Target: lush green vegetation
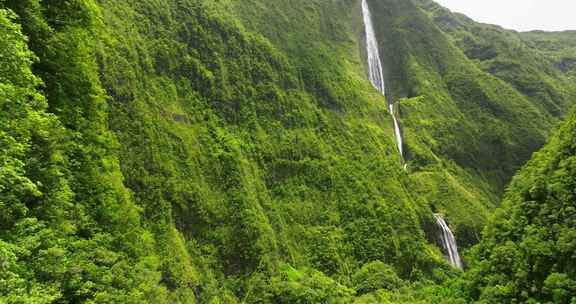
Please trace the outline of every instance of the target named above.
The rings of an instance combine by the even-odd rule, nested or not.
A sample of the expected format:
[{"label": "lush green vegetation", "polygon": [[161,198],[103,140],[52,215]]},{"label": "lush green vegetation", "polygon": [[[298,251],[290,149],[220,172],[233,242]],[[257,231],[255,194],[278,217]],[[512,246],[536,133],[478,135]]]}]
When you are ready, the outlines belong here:
[{"label": "lush green vegetation", "polygon": [[[0,0],[0,289],[0,303],[444,303],[536,301],[570,303],[574,287],[571,159],[574,126],[569,122],[514,180],[501,209],[495,213],[480,245],[472,249],[513,175],[544,142],[575,97],[569,61],[572,46],[568,34],[555,36],[538,33],[522,35],[499,30],[490,37],[490,30],[423,1],[388,0],[370,1],[384,57],[391,98],[399,101],[409,169],[403,170],[385,101],[366,80],[360,2],[351,0]],[[454,230],[471,270],[463,273],[448,266],[439,248],[433,212],[443,212]],[[442,27],[440,13],[464,25],[453,28]],[[528,65],[517,68],[502,63],[511,58]],[[509,52],[522,44],[522,57]],[[485,59],[484,51],[497,56]]]},{"label": "lush green vegetation", "polygon": [[[158,259],[152,254],[153,237],[140,226],[137,206],[133,204],[128,191],[123,184],[118,162],[112,151],[117,148],[117,142],[106,127],[105,96],[98,86],[98,72],[88,44],[82,44],[90,41],[92,27],[88,19],[60,28],[52,27],[40,17],[40,7],[37,2],[17,1],[17,7],[27,14],[30,39],[25,39],[16,23],[19,19],[12,11],[1,9],[2,52],[1,117],[2,159],[0,197],[2,223],[0,300],[4,303],[53,303],[93,301],[98,302],[139,303],[162,297],[165,290],[156,283]],[[34,62],[39,67],[35,76],[30,68]],[[27,44],[36,46],[36,56],[28,49]],[[72,7],[90,12],[90,6]],[[58,10],[56,3],[45,8]],[[47,108],[53,108],[53,114],[47,114]]]},{"label": "lush green vegetation", "polygon": [[430,16],[436,25],[450,37],[451,41],[461,49],[469,59],[473,60],[481,69],[510,84],[533,102],[538,108],[554,117],[563,117],[576,96],[576,88],[572,79],[566,77],[573,67],[571,63],[574,56],[574,36],[573,32],[555,33],[535,32],[523,33],[507,30],[497,26],[477,23],[463,15],[452,13],[448,10],[428,0],[416,0],[420,5]]},{"label": "lush green vegetation", "polygon": [[574,257],[576,246],[576,199],[574,190],[576,181],[576,147],[574,135],[576,131],[576,115],[571,115],[544,149],[536,154],[526,167],[515,177],[507,193],[502,207],[493,216],[485,232],[482,244],[475,249],[475,263],[469,276],[471,280],[471,296],[480,298],[485,303],[506,303],[514,301],[521,303],[574,303],[576,299],[576,261]]},{"label": "lush green vegetation", "polygon": [[529,47],[539,50],[542,54],[548,58],[548,64],[573,78],[576,77],[576,31],[569,31],[553,33],[540,32],[534,31],[536,32],[521,33],[521,37]]}]

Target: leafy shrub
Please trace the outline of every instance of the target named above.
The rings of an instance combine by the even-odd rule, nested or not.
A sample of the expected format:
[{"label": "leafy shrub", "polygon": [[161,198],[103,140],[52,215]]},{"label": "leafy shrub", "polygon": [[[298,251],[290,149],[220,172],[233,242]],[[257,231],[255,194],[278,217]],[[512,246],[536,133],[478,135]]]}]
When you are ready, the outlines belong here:
[{"label": "leafy shrub", "polygon": [[361,269],[354,274],[352,278],[353,285],[359,294],[365,294],[379,289],[394,290],[405,284],[398,276],[392,267],[380,261],[375,261],[364,264]]}]

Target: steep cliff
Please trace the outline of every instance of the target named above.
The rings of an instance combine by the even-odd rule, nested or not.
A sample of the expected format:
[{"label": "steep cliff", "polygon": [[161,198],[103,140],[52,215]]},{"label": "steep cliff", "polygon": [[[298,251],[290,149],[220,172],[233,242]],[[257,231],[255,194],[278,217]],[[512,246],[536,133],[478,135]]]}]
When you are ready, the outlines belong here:
[{"label": "steep cliff", "polygon": [[[569,64],[556,52],[570,53],[570,44],[543,34],[518,34],[499,29],[490,37],[492,28],[451,13],[427,1],[369,0],[388,88],[384,97],[368,81],[364,28],[360,0],[67,0],[0,0],[0,142],[0,302],[15,303],[324,303],[411,301],[394,294],[455,278],[461,273],[444,260],[434,213],[442,213],[464,251],[464,263],[475,265],[481,249],[488,260],[495,232],[487,232],[487,240],[470,255],[467,249],[480,241],[481,232],[513,175],[546,141],[554,126],[563,118],[575,97]],[[405,144],[406,168],[399,156],[386,98],[395,102]],[[522,47],[516,65],[506,65],[518,44]],[[512,209],[509,197],[504,210]]]}]

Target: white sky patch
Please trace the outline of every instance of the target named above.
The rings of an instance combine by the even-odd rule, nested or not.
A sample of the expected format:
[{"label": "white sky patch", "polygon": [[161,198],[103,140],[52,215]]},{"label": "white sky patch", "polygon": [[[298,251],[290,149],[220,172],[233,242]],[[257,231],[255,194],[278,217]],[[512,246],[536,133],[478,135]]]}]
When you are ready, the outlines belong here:
[{"label": "white sky patch", "polygon": [[509,29],[514,29],[519,31],[540,30],[554,31],[571,30],[576,30],[576,0],[434,0],[453,11],[462,13],[470,17],[476,21],[485,23],[496,24]]}]

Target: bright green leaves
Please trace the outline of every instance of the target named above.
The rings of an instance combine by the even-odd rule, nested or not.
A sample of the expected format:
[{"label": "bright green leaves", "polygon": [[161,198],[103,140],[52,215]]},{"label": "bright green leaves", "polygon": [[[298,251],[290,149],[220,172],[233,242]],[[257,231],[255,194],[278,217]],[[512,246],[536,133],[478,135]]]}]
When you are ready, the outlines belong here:
[{"label": "bright green leaves", "polygon": [[316,303],[338,304],[351,303],[354,292],[350,289],[343,286],[318,271],[307,269],[296,269],[285,265],[279,276],[273,278],[269,288],[269,297],[267,303],[293,303],[297,304]]},{"label": "bright green leaves", "polygon": [[29,159],[33,137],[42,137],[43,126],[50,118],[37,110],[43,110],[44,100],[33,90],[41,82],[31,73],[31,67],[34,57],[26,46],[26,40],[20,31],[20,27],[13,23],[15,16],[12,12],[0,8],[0,42],[3,46],[0,50],[0,227],[9,228],[15,221],[28,213],[27,203],[41,196],[38,185],[29,178],[26,171],[27,164],[34,158]]},{"label": "bright green leaves", "polygon": [[68,26],[76,26],[85,28],[89,28],[92,26],[93,20],[96,16],[93,12],[96,7],[92,2],[92,0],[44,0],[42,3],[44,11],[48,21],[52,27],[57,28]]},{"label": "bright green leaves", "polygon": [[[98,16],[95,4],[88,1],[6,1],[8,5],[20,13],[18,18],[4,9],[0,10],[0,44],[4,46],[0,51],[0,182],[0,246],[5,266],[0,273],[0,303],[51,303],[61,298],[71,302],[100,303],[162,303],[167,297],[165,290],[160,284],[159,264],[154,256],[153,240],[140,225],[138,209],[134,205],[129,192],[123,187],[123,178],[114,152],[117,147],[116,139],[107,129],[107,111],[104,91],[101,87],[93,48],[97,27],[92,20]],[[43,78],[43,87],[46,98],[37,91],[42,82],[32,73],[32,63],[36,74]],[[15,21],[21,22],[30,39],[25,39]],[[47,101],[58,116],[45,113]],[[38,55],[38,61],[28,48],[32,48]],[[69,128],[65,130],[60,120]]]},{"label": "bright green leaves", "polygon": [[521,301],[552,301],[556,303],[570,303],[576,277],[576,267],[574,255],[576,232],[575,178],[576,162],[573,161],[575,148],[573,144],[576,118],[572,115],[542,151],[537,153],[532,161],[519,174],[510,188],[502,210],[498,212],[486,231],[481,252],[476,258],[487,260],[478,264],[475,269],[478,274],[477,280],[482,281],[477,287],[481,298],[491,302],[507,302],[515,299]]},{"label": "bright green leaves", "polygon": [[61,295],[54,286],[39,284],[32,279],[21,274],[26,272],[26,265],[23,265],[17,261],[25,254],[25,250],[14,245],[0,241],[0,302],[4,303],[25,304],[29,303],[42,304],[52,303],[61,297]]},{"label": "bright green leaves", "polygon": [[363,294],[379,290],[379,289],[392,290],[398,289],[405,284],[398,276],[392,267],[379,261],[375,261],[366,264],[352,276],[353,285],[359,294]]},{"label": "bright green leaves", "polygon": [[27,47],[25,39],[21,32],[20,26],[13,22],[16,16],[12,11],[0,8],[0,40],[2,43],[2,48],[0,48],[0,83],[10,84],[17,87],[28,88],[32,88],[39,83],[38,79],[33,75],[30,69],[32,63],[35,59],[34,55],[30,51]]},{"label": "bright green leaves", "polygon": [[562,304],[566,304],[573,303],[576,299],[576,281],[568,275],[563,273],[551,273],[546,279],[544,283],[544,291],[547,293],[552,295],[552,299],[554,303]]}]

